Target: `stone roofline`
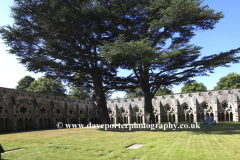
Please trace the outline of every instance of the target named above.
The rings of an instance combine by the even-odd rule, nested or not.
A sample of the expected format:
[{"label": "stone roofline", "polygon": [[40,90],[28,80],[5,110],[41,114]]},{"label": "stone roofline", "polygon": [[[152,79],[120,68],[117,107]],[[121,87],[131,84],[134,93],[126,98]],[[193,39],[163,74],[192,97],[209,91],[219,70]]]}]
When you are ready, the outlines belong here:
[{"label": "stone roofline", "polygon": [[[240,92],[240,88],[232,88],[234,89],[229,89],[215,90],[200,91],[194,92],[180,93],[176,93],[164,95],[153,96],[156,97],[171,96],[181,95],[185,95],[194,94],[208,92],[208,93],[211,92],[216,92],[214,93],[221,91],[226,91],[235,90],[239,90],[239,94]],[[144,99],[144,97],[135,97],[133,98],[120,98],[123,99],[135,99],[140,98]],[[120,100],[118,99],[111,99],[106,101],[111,101],[114,100],[112,101],[116,100]]]},{"label": "stone roofline", "polygon": [[54,95],[43,93],[35,92],[20,90],[15,89],[11,88],[0,87],[0,92],[2,89],[3,93],[5,91],[13,91],[15,93],[20,95],[20,94],[24,93],[26,95],[28,94],[29,97],[32,97],[32,95],[37,96],[34,98],[38,98],[39,96],[44,97],[48,99],[61,99],[63,101],[68,101],[72,100],[74,102],[79,101],[80,104],[81,102],[82,101],[88,102],[92,102],[94,101],[87,100],[81,100],[77,98],[71,98],[62,96]]},{"label": "stone roofline", "polygon": [[[82,102],[80,101],[93,102],[95,103],[95,101],[85,100],[81,100],[76,98],[72,98],[60,96],[48,94],[36,92],[26,91],[14,89],[2,87],[0,87],[0,92],[2,89],[3,93],[5,91],[12,91],[16,94],[25,93],[23,94],[28,94],[29,97],[33,95],[34,95],[34,97],[38,95],[38,97],[44,97],[48,99],[61,99],[63,101],[69,101],[74,102],[79,101],[80,104]],[[240,88],[235,88],[233,89],[214,90],[211,90],[195,92],[181,93],[175,93],[167,95],[154,96],[157,98],[158,97],[165,97],[174,96],[174,97],[178,95],[187,95],[191,94],[195,95],[201,93],[217,93],[221,91],[225,92],[226,91],[234,91],[239,90],[238,92],[240,93]],[[132,98],[128,98],[114,99],[107,100],[107,102],[112,101],[120,100],[135,99],[144,99],[144,97],[136,97]]]}]

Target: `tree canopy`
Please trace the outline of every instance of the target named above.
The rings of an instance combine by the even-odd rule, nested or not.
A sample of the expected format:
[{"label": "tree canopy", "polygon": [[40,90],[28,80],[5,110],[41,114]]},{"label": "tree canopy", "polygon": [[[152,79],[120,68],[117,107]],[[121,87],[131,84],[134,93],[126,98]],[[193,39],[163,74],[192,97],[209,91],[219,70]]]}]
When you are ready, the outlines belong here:
[{"label": "tree canopy", "polygon": [[18,86],[17,84],[16,89],[21,90],[25,90],[25,92],[30,85],[30,84],[36,79],[28,75],[22,78],[22,79],[18,81]]},{"label": "tree canopy", "polygon": [[217,83],[217,85],[212,89],[214,90],[227,89],[240,88],[240,74],[234,73],[229,73],[227,76],[223,77],[221,77]]},{"label": "tree canopy", "polygon": [[27,89],[27,91],[43,93],[48,94],[60,96],[66,96],[66,90],[64,86],[63,86],[61,82],[54,80],[50,78],[42,77],[43,78],[38,78],[38,80],[33,81]]},{"label": "tree canopy", "polygon": [[207,89],[207,87],[202,83],[192,82],[188,82],[190,83],[184,83],[184,85],[181,89],[181,93],[187,93],[191,92],[206,91]]}]

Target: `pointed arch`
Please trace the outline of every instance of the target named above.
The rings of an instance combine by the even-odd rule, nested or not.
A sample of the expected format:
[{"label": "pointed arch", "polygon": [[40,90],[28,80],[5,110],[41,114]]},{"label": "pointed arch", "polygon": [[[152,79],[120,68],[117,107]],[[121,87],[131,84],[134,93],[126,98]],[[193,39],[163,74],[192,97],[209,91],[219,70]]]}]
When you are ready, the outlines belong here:
[{"label": "pointed arch", "polygon": [[73,106],[67,109],[67,113],[69,117],[69,124],[73,124],[77,123],[76,114],[77,114],[76,111]]},{"label": "pointed arch", "polygon": [[225,100],[224,100],[218,105],[217,109],[218,111],[218,115],[219,121],[233,121],[233,106],[229,101]]},{"label": "pointed arch", "polygon": [[53,113],[55,116],[55,121],[56,123],[60,122],[65,123],[64,115],[65,113],[63,108],[59,106],[57,106],[57,107],[53,109]]},{"label": "pointed arch", "polygon": [[33,119],[33,113],[32,106],[31,108],[28,104],[24,103],[23,103],[16,108],[17,124],[17,129],[21,130],[24,129],[29,129],[32,124],[29,124],[33,122],[29,120]]},{"label": "pointed arch", "polygon": [[178,108],[178,122],[192,122],[193,120],[193,108],[189,103],[185,102],[181,104]]},{"label": "pointed arch", "polygon": [[214,120],[213,108],[214,108],[212,104],[210,102],[204,101],[197,106],[197,121],[199,121],[200,123],[201,119],[204,119],[205,118],[204,114],[204,110],[206,111],[206,115],[208,116],[212,116],[213,120]]},{"label": "pointed arch", "polygon": [[161,118],[161,122],[175,122],[175,113],[174,115],[175,109],[168,103],[167,103],[161,107],[161,113],[160,111]]},{"label": "pointed arch", "polygon": [[45,104],[41,105],[38,109],[37,114],[38,112],[39,117],[38,122],[39,120],[39,126],[40,130],[42,128],[50,128],[51,126],[51,121],[50,117],[51,119],[51,115],[50,108]]}]

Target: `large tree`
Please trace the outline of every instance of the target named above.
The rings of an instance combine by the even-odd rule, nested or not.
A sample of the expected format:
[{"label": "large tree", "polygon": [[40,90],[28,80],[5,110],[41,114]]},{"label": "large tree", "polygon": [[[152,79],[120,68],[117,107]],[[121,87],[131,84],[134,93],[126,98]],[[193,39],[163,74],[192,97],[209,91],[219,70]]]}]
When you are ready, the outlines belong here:
[{"label": "large tree", "polygon": [[105,41],[114,42],[117,38],[123,22],[125,23],[123,16],[123,12],[120,13],[121,17],[119,15],[122,5],[132,8],[138,4],[138,1],[126,2],[123,0],[112,0],[108,1],[102,0],[78,0],[74,1],[64,0],[43,0],[39,1],[33,0],[15,0],[14,4],[11,8],[13,17],[15,22],[13,26],[5,26],[0,29],[0,32],[4,41],[10,48],[9,52],[18,56],[21,63],[25,65],[29,71],[40,72],[44,72],[45,76],[74,83],[78,86],[82,85],[94,89],[96,96],[96,100],[97,104],[100,108],[100,117],[103,123],[110,123],[106,103],[106,99],[105,95],[109,90],[121,88],[130,85],[128,80],[116,76],[117,72],[117,67],[108,65],[99,54],[97,45],[101,46]]},{"label": "large tree", "polygon": [[212,89],[214,90],[227,89],[240,88],[240,74],[234,73],[229,73],[227,76],[223,77],[221,77],[217,83],[217,85]]},{"label": "large tree", "polygon": [[180,83],[189,82],[192,77],[199,76],[203,76],[213,72],[214,68],[220,66],[229,66],[226,64],[233,62],[239,62],[239,58],[236,55],[240,48],[226,52],[207,56],[200,58],[200,53],[201,47],[196,46],[189,44],[190,39],[194,36],[196,30],[206,30],[213,29],[215,24],[223,17],[222,12],[215,12],[206,5],[202,5],[200,0],[155,0],[143,5],[139,2],[140,7],[129,8],[122,8],[122,11],[126,20],[122,27],[123,32],[122,32],[117,41],[105,43],[105,46],[101,48],[102,56],[104,56],[107,62],[111,62],[111,65],[119,66],[123,69],[132,70],[137,81],[136,85],[139,85],[144,93],[145,100],[144,104],[146,122],[154,121],[154,116],[152,108],[152,99],[160,87],[165,87],[173,85],[179,85]]},{"label": "large tree", "polygon": [[184,83],[184,85],[181,89],[181,93],[198,92],[196,91],[206,91],[207,89],[207,88],[204,84],[200,82],[201,83],[194,82],[190,82],[188,83]]},{"label": "large tree", "polygon": [[54,80],[50,78],[44,77],[40,78],[38,78],[38,80],[33,81],[27,89],[27,91],[43,93],[48,94],[62,96],[66,96],[66,90],[63,84],[62,83],[62,82]]},{"label": "large tree", "polygon": [[17,84],[16,89],[21,90],[25,90],[25,92],[30,85],[35,79],[32,77],[28,75],[22,78],[22,79],[18,81],[18,86]]}]

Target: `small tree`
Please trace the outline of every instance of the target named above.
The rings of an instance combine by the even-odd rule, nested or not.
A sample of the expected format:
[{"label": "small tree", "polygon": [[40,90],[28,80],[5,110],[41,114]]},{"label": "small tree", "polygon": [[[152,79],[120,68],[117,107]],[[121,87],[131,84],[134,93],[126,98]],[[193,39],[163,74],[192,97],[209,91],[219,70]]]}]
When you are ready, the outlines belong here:
[{"label": "small tree", "polygon": [[222,77],[220,78],[217,84],[218,85],[214,87],[213,90],[227,89],[240,88],[240,74],[235,73],[231,73],[227,75],[228,76]]},{"label": "small tree", "polygon": [[207,89],[207,87],[202,83],[192,82],[188,82],[190,83],[184,83],[184,85],[181,89],[181,93],[198,92],[196,91],[206,91]]},{"label": "small tree", "polygon": [[78,87],[72,86],[69,88],[69,98],[76,98],[86,100],[92,100],[92,95],[90,89],[91,88],[87,88],[82,86]]},{"label": "small tree", "polygon": [[141,88],[136,88],[134,89],[127,89],[126,93],[125,98],[130,98],[143,97],[144,95],[144,93]]},{"label": "small tree", "polygon": [[161,88],[155,93],[155,96],[166,95],[172,94],[173,92],[173,91],[165,87]]},{"label": "small tree", "polygon": [[49,78],[43,77],[44,78],[39,78],[33,82],[31,84],[27,89],[27,91],[36,92],[42,93],[55,95],[62,96],[66,96],[65,91],[66,93],[66,90],[64,86],[63,86],[61,82],[57,81],[54,80]]},{"label": "small tree", "polygon": [[21,90],[25,90],[25,92],[30,85],[35,79],[32,77],[28,75],[22,78],[22,79],[18,81],[18,86],[17,84],[16,89]]},{"label": "small tree", "polygon": [[[126,93],[126,96],[124,97],[128,98],[143,97],[144,97],[144,93],[141,88],[138,88],[134,89],[128,89]],[[166,95],[174,93],[172,92],[173,91],[165,87],[161,88],[159,88],[157,92],[156,91],[155,96]]]}]

